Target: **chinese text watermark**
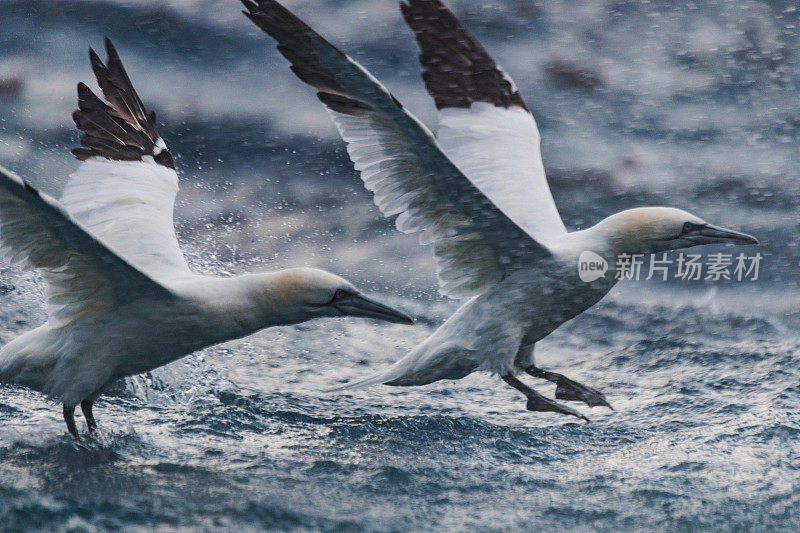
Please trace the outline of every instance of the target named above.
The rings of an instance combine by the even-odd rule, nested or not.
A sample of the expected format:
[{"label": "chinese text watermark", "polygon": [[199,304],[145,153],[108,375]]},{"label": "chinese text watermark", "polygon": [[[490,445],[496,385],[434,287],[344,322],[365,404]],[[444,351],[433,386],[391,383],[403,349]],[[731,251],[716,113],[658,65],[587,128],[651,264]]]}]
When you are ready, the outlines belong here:
[{"label": "chinese text watermark", "polygon": [[[615,280],[644,280],[659,279],[665,281],[669,279],[677,279],[691,281],[707,280],[714,281],[726,280],[743,281],[756,281],[759,276],[759,269],[763,256],[759,253],[748,255],[744,253],[730,254],[719,252],[706,255],[680,252],[674,257],[669,257],[667,253],[655,254],[620,254],[616,259],[616,267],[613,274]],[[590,251],[583,251],[579,258],[579,278],[587,283],[603,277],[609,269],[608,263],[602,256]]]}]

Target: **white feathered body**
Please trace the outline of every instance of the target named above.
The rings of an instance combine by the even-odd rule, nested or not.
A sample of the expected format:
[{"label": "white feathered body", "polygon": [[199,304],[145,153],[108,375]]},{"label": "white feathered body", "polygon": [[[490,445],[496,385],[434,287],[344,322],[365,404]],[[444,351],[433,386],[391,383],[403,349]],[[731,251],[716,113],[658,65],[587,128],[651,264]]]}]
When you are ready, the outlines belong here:
[{"label": "white feathered body", "polygon": [[[0,166],[0,255],[23,267],[39,269],[47,285],[48,321],[42,326],[15,339],[0,349],[0,383],[27,386],[69,406],[96,398],[112,381],[159,367],[205,347],[248,335],[269,326],[294,324],[322,316],[341,316],[346,313],[329,305],[340,288],[356,293],[348,281],[318,269],[300,268],[223,278],[196,275],[190,271],[178,245],[172,222],[172,205],[177,189],[177,174],[146,155],[141,161],[117,161],[91,158],[84,162],[67,185],[60,204]],[[350,306],[348,313],[354,316],[372,316]],[[405,321],[406,317],[391,310],[390,316]]]},{"label": "white feathered body", "polygon": [[537,124],[510,77],[439,0],[409,0],[401,2],[401,11],[420,45],[423,80],[439,111],[439,130],[436,136],[393,96],[372,74],[275,1],[244,0],[247,17],[273,38],[300,80],[313,87],[330,113],[355,167],[384,217],[393,217],[398,231],[419,235],[421,245],[432,245],[441,294],[469,300],[429,338],[386,371],[346,385],[339,389],[377,384],[420,385],[443,379],[458,379],[478,369],[506,375],[531,364],[533,344],[599,301],[615,284],[614,270],[587,284],[580,279],[577,261],[584,250],[594,252],[613,265],[619,253],[649,253],[701,244],[700,240],[680,240],[686,230],[704,221],[683,211],[660,208],[626,211],[605,219],[590,229],[568,233],[550,192],[540,151],[540,137]]},{"label": "white feathered body", "polygon": [[154,369],[207,346],[248,335],[263,327],[268,320],[244,290],[248,284],[241,278],[220,279],[193,275],[167,285],[175,294],[174,298],[163,300],[142,299],[108,312],[60,326],[47,323],[16,338],[0,349],[0,382],[22,385],[41,392],[65,404],[74,405],[85,399],[94,399],[115,379]]},{"label": "white feathered body", "polygon": [[[348,384],[341,388],[358,388],[380,383],[400,386],[423,385],[443,379],[460,379],[475,371],[487,371],[501,375],[518,372],[533,363],[533,345],[563,324],[591,307],[606,295],[616,282],[613,267],[603,277],[589,283],[581,282],[578,275],[578,257],[583,250],[598,251],[584,246],[592,240],[582,232],[575,232],[564,236],[553,248],[553,256],[526,269],[520,269],[491,287],[484,293],[472,298],[463,305],[428,338],[387,370]],[[610,258],[610,253],[603,251],[602,255]]]},{"label": "white feathered body", "polygon": [[278,273],[250,274],[227,279],[192,274],[179,248],[172,221],[172,204],[178,189],[176,173],[147,157],[142,161],[116,161],[92,158],[84,162],[65,188],[61,204],[23,183],[19,178],[4,170],[0,184],[0,233],[3,255],[26,268],[39,268],[48,286],[48,322],[18,337],[0,349],[0,382],[26,386],[70,406],[96,397],[115,379],[157,368],[204,347],[244,336],[271,325],[303,321],[302,313],[295,316],[282,299],[291,288],[292,272],[279,279]]},{"label": "white feathered body", "polygon": [[[0,383],[24,385],[65,403],[64,417],[71,432],[77,435],[70,409],[85,400],[93,400],[113,380],[159,367],[206,346],[245,336],[272,325],[288,325],[324,316],[358,316],[403,323],[412,322],[405,314],[363,296],[346,280],[318,269],[300,268],[228,278],[205,277],[192,273],[180,249],[173,223],[173,207],[179,184],[172,156],[157,131],[155,114],[146,109],[134,88],[111,41],[106,39],[107,60],[103,62],[92,48],[89,52],[91,66],[103,95],[103,100],[84,84],[78,83],[78,108],[72,116],[81,134],[81,146],[71,150],[82,163],[65,186],[60,202],[44,194],[12,172],[0,167],[0,260],[39,272],[46,284],[48,320],[44,325],[15,339],[0,349]],[[94,422],[82,406],[91,430]]]},{"label": "white feathered body", "polygon": [[[440,129],[437,137],[395,100],[381,84],[353,60],[339,53],[317,35],[308,35],[315,54],[303,56],[307,64],[293,63],[303,80],[325,93],[327,78],[314,79],[320,70],[335,78],[350,101],[344,105],[337,95],[323,98],[366,187],[374,193],[374,201],[385,216],[397,215],[396,226],[402,232],[420,234],[420,243],[433,245],[440,291],[447,296],[470,299],[429,338],[386,371],[349,383],[341,389],[385,383],[393,385],[422,385],[442,379],[459,379],[478,369],[502,374],[520,369],[515,362],[522,346],[530,346],[601,299],[614,285],[613,275],[585,284],[578,276],[578,257],[585,249],[601,253],[597,246],[606,242],[599,228],[567,233],[548,188],[539,151],[539,134],[534,118],[525,108],[504,108],[482,102],[440,112]],[[293,48],[291,58],[307,51]]]}]

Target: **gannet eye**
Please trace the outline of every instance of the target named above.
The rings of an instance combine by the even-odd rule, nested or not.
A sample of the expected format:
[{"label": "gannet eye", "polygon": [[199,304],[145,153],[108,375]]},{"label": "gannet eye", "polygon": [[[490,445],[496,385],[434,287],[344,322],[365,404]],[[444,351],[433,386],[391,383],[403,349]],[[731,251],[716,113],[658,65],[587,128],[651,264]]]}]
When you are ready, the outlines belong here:
[{"label": "gannet eye", "polygon": [[346,289],[340,289],[342,288],[336,290],[332,298],[329,302],[321,305],[324,306],[329,306],[334,305],[337,301],[354,294],[353,292]]},{"label": "gannet eye", "polygon": [[681,234],[685,234],[690,233],[701,229],[706,225],[702,224],[696,224],[688,221],[684,223]]}]

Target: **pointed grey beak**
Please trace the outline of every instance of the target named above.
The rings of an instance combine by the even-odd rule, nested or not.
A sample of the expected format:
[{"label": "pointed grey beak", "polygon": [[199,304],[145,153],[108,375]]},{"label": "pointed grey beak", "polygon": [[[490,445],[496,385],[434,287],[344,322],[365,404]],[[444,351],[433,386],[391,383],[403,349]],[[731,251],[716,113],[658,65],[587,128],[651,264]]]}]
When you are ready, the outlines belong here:
[{"label": "pointed grey beak", "polygon": [[335,299],[332,305],[344,315],[358,317],[371,318],[389,322],[413,325],[413,319],[407,315],[399,311],[358,294],[352,293],[345,293]]},{"label": "pointed grey beak", "polygon": [[689,239],[700,244],[722,243],[745,244],[759,244],[759,242],[754,236],[715,226],[708,224],[688,234]]}]

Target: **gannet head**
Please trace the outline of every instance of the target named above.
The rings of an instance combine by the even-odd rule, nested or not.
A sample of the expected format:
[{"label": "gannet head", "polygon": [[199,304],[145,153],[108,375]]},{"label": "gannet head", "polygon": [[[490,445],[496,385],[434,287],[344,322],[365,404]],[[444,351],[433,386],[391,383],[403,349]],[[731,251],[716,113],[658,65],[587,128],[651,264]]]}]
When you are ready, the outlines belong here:
[{"label": "gannet head", "polygon": [[749,235],[709,224],[702,219],[683,210],[666,207],[643,207],[623,211],[607,217],[596,226],[598,230],[604,237],[610,249],[620,253],[645,254],[676,249],[689,248],[697,245],[717,243],[758,244],[758,240]]},{"label": "gannet head", "polygon": [[293,268],[270,273],[253,275],[254,286],[253,291],[259,305],[268,317],[274,317],[274,323],[288,324],[300,322],[314,318],[343,316],[364,317],[396,323],[413,324],[413,319],[399,311],[366,297],[349,282],[343,278],[322,270],[311,268]]}]

